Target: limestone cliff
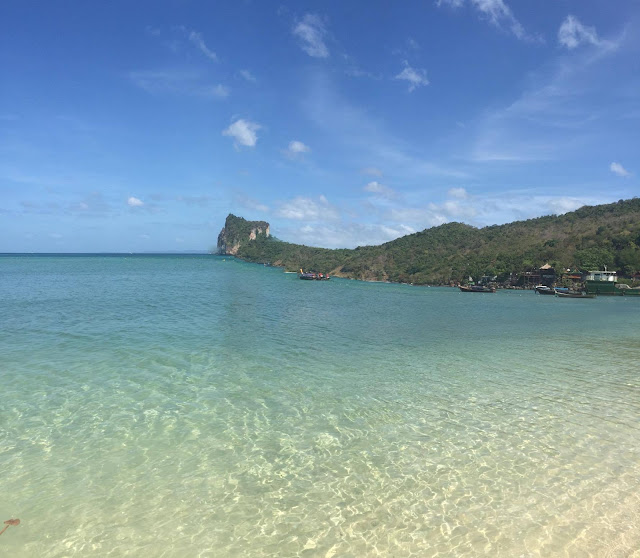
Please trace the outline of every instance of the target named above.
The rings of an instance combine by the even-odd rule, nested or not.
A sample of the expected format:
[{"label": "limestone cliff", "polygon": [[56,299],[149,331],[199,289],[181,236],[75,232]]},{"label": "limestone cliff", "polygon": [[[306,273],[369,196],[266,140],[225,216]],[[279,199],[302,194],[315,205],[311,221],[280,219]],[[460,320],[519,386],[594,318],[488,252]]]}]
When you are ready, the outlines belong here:
[{"label": "limestone cliff", "polygon": [[225,225],[218,236],[217,247],[218,254],[231,255],[236,255],[240,247],[244,244],[256,239],[259,236],[264,236],[268,238],[270,235],[270,224],[264,221],[248,221],[230,213],[225,221]]}]

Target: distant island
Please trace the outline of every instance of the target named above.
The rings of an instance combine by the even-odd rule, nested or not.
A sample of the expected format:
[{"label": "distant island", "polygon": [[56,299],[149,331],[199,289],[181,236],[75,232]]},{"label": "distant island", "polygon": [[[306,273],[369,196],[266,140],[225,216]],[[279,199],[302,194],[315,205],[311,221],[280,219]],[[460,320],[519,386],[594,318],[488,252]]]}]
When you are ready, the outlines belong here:
[{"label": "distant island", "polygon": [[561,270],[586,270],[607,268],[618,272],[619,276],[631,278],[640,270],[640,199],[634,198],[609,204],[582,207],[574,212],[479,228],[457,222],[452,222],[402,237],[378,246],[363,246],[352,249],[331,249],[311,247],[281,241],[271,236],[269,223],[262,221],[248,221],[230,213],[218,238],[217,253],[238,256],[245,261],[280,266],[290,271],[313,270],[336,276],[364,280],[422,284],[445,285],[488,275],[500,283],[517,273],[548,266]]}]

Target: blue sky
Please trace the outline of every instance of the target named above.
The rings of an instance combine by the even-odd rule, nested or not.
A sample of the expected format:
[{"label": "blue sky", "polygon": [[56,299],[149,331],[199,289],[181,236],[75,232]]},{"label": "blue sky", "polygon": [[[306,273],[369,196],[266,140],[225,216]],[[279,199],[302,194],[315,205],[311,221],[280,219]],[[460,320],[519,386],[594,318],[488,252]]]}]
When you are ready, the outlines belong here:
[{"label": "blue sky", "polygon": [[481,227],[630,198],[640,191],[640,3],[634,0],[505,0],[309,1],[305,2],[152,0],[99,2],[6,0],[0,15],[0,252],[56,252],[205,250],[213,246],[228,213],[271,222],[272,233],[283,240],[331,248],[380,243],[451,220]]}]

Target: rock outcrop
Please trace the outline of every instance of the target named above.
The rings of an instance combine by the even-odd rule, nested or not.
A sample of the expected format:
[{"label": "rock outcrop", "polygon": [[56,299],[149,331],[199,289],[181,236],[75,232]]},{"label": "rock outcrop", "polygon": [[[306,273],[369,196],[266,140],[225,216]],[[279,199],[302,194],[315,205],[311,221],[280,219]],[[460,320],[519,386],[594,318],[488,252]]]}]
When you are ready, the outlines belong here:
[{"label": "rock outcrop", "polygon": [[217,247],[217,253],[225,255],[236,255],[241,246],[246,243],[254,240],[261,236],[270,237],[270,224],[264,221],[247,221],[230,213],[225,221],[225,225],[218,236]]}]

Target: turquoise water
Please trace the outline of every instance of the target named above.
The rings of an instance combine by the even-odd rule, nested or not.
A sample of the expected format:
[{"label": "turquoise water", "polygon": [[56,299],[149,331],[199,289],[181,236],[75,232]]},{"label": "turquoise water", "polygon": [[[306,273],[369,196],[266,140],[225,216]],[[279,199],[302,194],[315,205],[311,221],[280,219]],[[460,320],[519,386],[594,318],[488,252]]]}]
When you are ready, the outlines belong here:
[{"label": "turquoise water", "polygon": [[640,300],[619,297],[566,301],[519,290],[475,295],[445,288],[425,288],[349,281],[307,282],[278,270],[213,256],[4,256],[0,258],[0,521],[18,516],[22,522],[0,536],[0,555],[13,557],[118,556],[172,557],[351,556],[504,556],[640,556]]}]

